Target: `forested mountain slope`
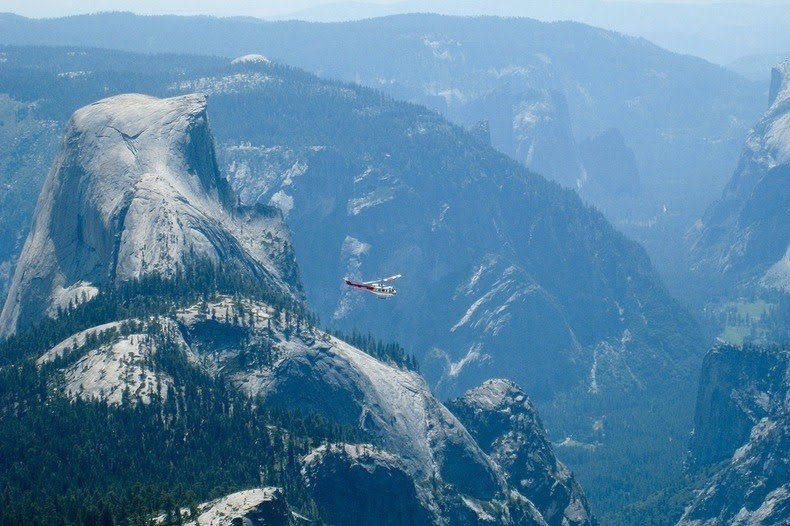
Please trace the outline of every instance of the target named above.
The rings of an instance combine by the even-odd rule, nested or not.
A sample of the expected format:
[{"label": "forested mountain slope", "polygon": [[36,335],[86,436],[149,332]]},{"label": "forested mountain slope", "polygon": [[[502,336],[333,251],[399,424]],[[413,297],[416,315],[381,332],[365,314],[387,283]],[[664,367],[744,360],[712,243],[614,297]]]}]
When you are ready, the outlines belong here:
[{"label": "forested mountain slope", "polygon": [[[179,510],[221,492],[255,484],[280,486],[303,515],[332,524],[548,524],[539,510],[560,510],[561,521],[571,524],[595,524],[579,487],[557,499],[540,495],[540,507],[506,480],[499,465],[481,449],[463,425],[432,395],[422,376],[407,367],[415,362],[395,347],[370,345],[372,355],[318,329],[305,306],[282,214],[261,204],[252,209],[238,207],[215,161],[204,95],[185,95],[166,99],[125,94],[98,101],[73,113],[52,172],[45,182],[33,226],[15,274],[10,305],[9,337],[0,343],[2,419],[3,499],[2,522],[115,522],[145,523],[160,505],[167,525],[198,518],[197,509]],[[68,293],[68,304],[52,310],[53,300]],[[92,508],[90,499],[102,504],[101,513]],[[74,295],[72,284],[89,293]],[[351,506],[359,499],[369,507]],[[103,245],[114,238],[114,250]],[[43,446],[35,434],[46,434]]]},{"label": "forested mountain slope", "polygon": [[[667,293],[644,251],[617,231],[597,212],[571,191],[536,175],[430,110],[393,100],[381,93],[319,78],[251,56],[234,64],[220,59],[161,56],[143,57],[99,50],[5,48],[3,88],[18,105],[25,105],[38,122],[64,123],[65,105],[121,91],[137,91],[160,96],[196,92],[208,94],[208,114],[216,141],[218,166],[241,196],[242,205],[269,204],[280,207],[291,230],[307,299],[325,324],[348,331],[358,328],[399,343],[418,357],[429,384],[444,396],[471,387],[492,376],[504,376],[523,384],[542,409],[553,438],[564,440],[563,454],[575,460],[581,482],[587,476],[610,512],[622,499],[607,473],[620,471],[631,495],[646,495],[672,476],[682,457],[682,441],[690,426],[694,376],[703,346],[696,325]],[[340,279],[346,275],[366,279],[397,272],[403,273],[396,300],[385,302],[347,290]],[[644,471],[629,469],[631,446],[661,460]],[[16,181],[8,187],[9,195],[22,193],[23,185]],[[147,75],[134,73],[145,63]]]}]

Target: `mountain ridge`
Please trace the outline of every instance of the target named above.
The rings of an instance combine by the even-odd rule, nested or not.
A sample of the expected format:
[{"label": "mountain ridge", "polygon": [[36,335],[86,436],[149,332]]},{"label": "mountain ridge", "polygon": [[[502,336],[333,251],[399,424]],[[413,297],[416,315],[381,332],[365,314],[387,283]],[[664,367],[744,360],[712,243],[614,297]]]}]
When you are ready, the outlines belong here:
[{"label": "mountain ridge", "polygon": [[786,296],[790,289],[790,237],[782,227],[790,218],[789,196],[786,182],[790,168],[790,60],[773,67],[769,96],[769,106],[745,140],[740,159],[719,200],[713,203],[691,233],[693,268],[699,273],[709,273],[722,289],[734,289],[735,293],[749,296],[763,290],[775,290]]}]

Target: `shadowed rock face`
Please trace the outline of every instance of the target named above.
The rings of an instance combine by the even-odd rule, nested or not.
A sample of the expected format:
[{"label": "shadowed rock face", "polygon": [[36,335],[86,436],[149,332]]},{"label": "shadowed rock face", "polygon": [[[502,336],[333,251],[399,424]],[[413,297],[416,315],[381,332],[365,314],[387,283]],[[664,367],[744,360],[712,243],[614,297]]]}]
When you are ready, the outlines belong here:
[{"label": "shadowed rock face", "polygon": [[[415,525],[451,524],[459,526],[492,525],[547,525],[529,500],[513,491],[506,499],[487,501],[464,495],[455,494],[439,479],[417,485],[408,474],[408,468],[395,456],[368,444],[332,444],[317,448],[303,460],[302,475],[313,498],[326,519],[332,524],[367,525]],[[347,506],[352,501],[355,506]]]},{"label": "shadowed rock face", "polygon": [[514,383],[506,380],[494,379],[485,382],[480,386],[467,392],[464,396],[451,402],[448,407],[464,424],[483,449],[505,472],[510,484],[533,502],[549,525],[587,525],[598,524],[590,511],[584,494],[568,469],[557,460],[536,409],[526,394]]},{"label": "shadowed rock face", "polygon": [[751,288],[757,285],[790,293],[790,230],[786,227],[790,219],[790,186],[787,182],[790,175],[790,60],[773,68],[770,92],[769,108],[747,137],[738,165],[719,200],[708,210],[699,227],[693,250],[697,269],[710,272],[725,284]]},{"label": "shadowed rock face", "polygon": [[722,346],[708,352],[703,363],[696,406],[695,425],[690,447],[695,464],[706,466],[730,458],[737,449],[748,441],[752,428],[763,419],[775,411],[775,404],[782,401],[778,395],[788,387],[784,378],[786,363],[782,363],[782,355],[787,361],[787,354],[745,349],[731,346]]},{"label": "shadowed rock face", "polygon": [[634,197],[639,195],[642,191],[638,167],[634,153],[626,144],[625,139],[619,130],[612,128],[582,142],[579,146],[580,156],[589,179],[588,184],[588,191],[594,193],[601,193],[618,198],[622,196]]},{"label": "shadowed rock face", "polygon": [[790,449],[790,354],[787,349],[769,348],[764,349],[723,346],[709,352],[705,360],[701,378],[695,418],[695,429],[691,444],[693,465],[703,467],[715,466],[716,470],[687,508],[679,524],[684,525],[747,524],[760,525],[787,524],[790,520],[790,485],[787,475],[790,465],[787,454]]},{"label": "shadowed rock face", "polygon": [[397,457],[368,445],[353,445],[341,444],[317,448],[303,460],[302,475],[314,499],[328,521],[333,524],[407,525],[432,525],[431,514],[421,502],[415,485],[406,468]]},{"label": "shadowed rock face", "polygon": [[[168,275],[196,258],[221,261],[268,282],[274,287],[285,291],[295,285],[271,254],[291,254],[290,245],[278,213],[260,213],[262,209],[240,209],[227,182],[219,176],[206,113],[206,98],[198,94],[164,99],[140,95],[122,95],[98,101],[75,112],[67,127],[60,151],[40,195],[30,235],[26,241],[0,320],[0,335],[11,335],[17,327],[93,296],[99,288],[155,272]],[[262,242],[267,232],[272,242]]]}]

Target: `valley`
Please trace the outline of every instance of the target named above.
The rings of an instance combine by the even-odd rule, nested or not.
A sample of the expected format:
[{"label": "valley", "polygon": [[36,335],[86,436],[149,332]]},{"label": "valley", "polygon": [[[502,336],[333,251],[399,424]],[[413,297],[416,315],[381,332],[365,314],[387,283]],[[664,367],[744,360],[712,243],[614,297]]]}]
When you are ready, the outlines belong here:
[{"label": "valley", "polygon": [[[708,517],[782,520],[788,490],[778,474],[760,487],[757,465],[785,464],[782,397],[788,328],[786,274],[787,66],[775,68],[767,110],[757,85],[715,66],[581,24],[410,16],[324,26],[207,19],[207,48],[199,56],[177,30],[155,55],[109,49],[90,28],[105,20],[158,42],[169,19],[108,14],[68,19],[64,31],[82,28],[85,47],[0,46],[0,200],[0,255],[5,307],[0,318],[0,410],[6,466],[3,523],[52,519],[68,508],[68,525],[109,517],[140,525],[158,513],[165,523],[240,512],[298,525],[302,518],[328,524],[691,524]],[[135,476],[112,468],[78,491],[46,476],[49,471],[81,477],[91,457],[77,453],[69,472],[48,454],[33,462],[33,437],[56,425],[73,430],[83,418],[104,466],[131,460],[111,453],[118,435],[138,436],[128,450],[144,457]],[[703,392],[719,392],[716,356],[741,354],[741,378],[759,377],[751,360],[771,361],[772,385],[722,387],[752,409],[732,418],[733,406],[699,398]],[[698,437],[719,419],[735,418],[743,424],[719,459],[690,467],[689,453],[712,447]],[[342,279],[402,273],[397,296],[383,300],[348,289]],[[47,447],[71,459],[77,434],[49,437]],[[725,484],[744,499],[743,511],[721,505]],[[208,454],[204,465],[189,456],[222,443],[229,451]],[[373,46],[366,56],[351,52],[375,38],[396,44]],[[479,34],[495,34],[492,55],[484,55]],[[374,504],[351,510],[344,503],[357,497]],[[596,71],[587,52],[610,58]],[[412,68],[384,70],[385,64],[411,64]],[[13,27],[35,27],[22,18]]]}]

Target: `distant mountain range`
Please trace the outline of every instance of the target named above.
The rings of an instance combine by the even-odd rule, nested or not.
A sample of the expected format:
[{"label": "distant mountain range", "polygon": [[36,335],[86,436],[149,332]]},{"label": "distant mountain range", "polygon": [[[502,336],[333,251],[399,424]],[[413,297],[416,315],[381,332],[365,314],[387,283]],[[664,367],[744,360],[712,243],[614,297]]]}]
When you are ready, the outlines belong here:
[{"label": "distant mountain range", "polygon": [[[337,2],[300,10],[277,17],[282,20],[298,19],[319,22],[336,22],[386,16],[401,13],[438,13],[446,15],[477,16],[488,14],[506,17],[527,17],[545,21],[573,20],[634,36],[640,36],[677,53],[699,56],[718,64],[726,65],[743,56],[790,50],[790,41],[783,29],[790,21],[785,5],[781,0],[728,2],[726,6],[705,2],[663,2],[659,1],[619,2],[580,0],[567,0],[544,4],[525,3],[514,0],[496,0],[488,2],[483,6],[472,0],[459,0],[450,4],[436,0],[401,0],[388,4],[377,4],[362,2]],[[763,80],[768,69],[764,69],[756,80]]]},{"label": "distant mountain range", "polygon": [[[251,19],[220,19],[205,17],[144,17],[115,13],[35,21],[5,14],[0,42],[10,44],[83,45],[150,53],[204,53],[232,58],[258,52],[275,61],[300,67],[319,75],[364,84],[399,98],[431,107],[467,129],[485,121],[492,145],[535,171],[575,189],[602,210],[612,223],[643,243],[674,289],[682,290],[686,276],[684,264],[678,264],[676,240],[719,194],[737,159],[742,141],[765,104],[764,83],[753,83],[725,69],[693,57],[673,54],[641,39],[570,22],[546,23],[528,19],[483,17],[467,18],[432,15],[402,15],[347,23],[319,24],[291,21],[273,22]],[[620,167],[588,168],[579,156],[579,146],[603,148],[606,144],[590,140],[609,130],[618,130],[635,161],[642,192],[618,195],[616,183],[603,179]],[[606,160],[610,153],[605,149],[586,156]]]}]

